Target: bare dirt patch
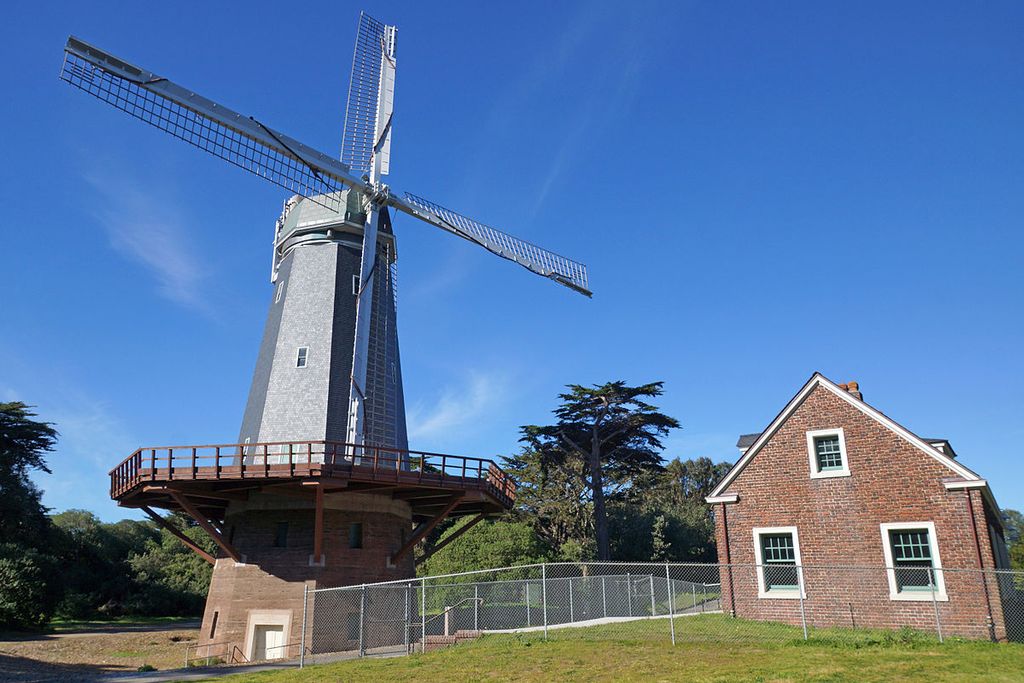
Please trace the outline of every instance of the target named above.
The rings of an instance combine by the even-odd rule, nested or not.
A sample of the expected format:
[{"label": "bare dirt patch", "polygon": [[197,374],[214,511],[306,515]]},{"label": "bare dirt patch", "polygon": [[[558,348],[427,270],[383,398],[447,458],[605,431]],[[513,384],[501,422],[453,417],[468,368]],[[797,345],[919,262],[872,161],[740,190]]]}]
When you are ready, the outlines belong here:
[{"label": "bare dirt patch", "polygon": [[141,666],[148,665],[160,670],[183,667],[186,644],[197,642],[198,631],[193,629],[106,632],[85,630],[72,633],[58,633],[24,636],[0,635],[0,679],[16,681],[20,683],[95,679],[104,674],[134,672]]}]

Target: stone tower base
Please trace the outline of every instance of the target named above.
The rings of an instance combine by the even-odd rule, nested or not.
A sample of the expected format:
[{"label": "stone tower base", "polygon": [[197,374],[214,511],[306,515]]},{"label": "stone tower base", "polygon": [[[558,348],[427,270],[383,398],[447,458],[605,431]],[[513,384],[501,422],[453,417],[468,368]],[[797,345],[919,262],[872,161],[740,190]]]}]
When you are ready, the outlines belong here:
[{"label": "stone tower base", "polygon": [[[308,500],[260,493],[243,502],[231,502],[225,518],[224,533],[241,556],[242,563],[225,557],[216,560],[204,614],[198,656],[212,655],[227,661],[247,661],[298,656],[301,642],[305,588],[316,589],[406,578],[415,575],[411,552],[391,567],[387,559],[405,543],[412,530],[412,511],[408,503],[385,496],[339,492],[324,494],[323,527],[323,559],[318,563],[314,557],[314,504]],[[330,615],[340,634],[346,630],[347,614]],[[311,598],[306,606],[308,624],[312,623],[315,604]]]}]

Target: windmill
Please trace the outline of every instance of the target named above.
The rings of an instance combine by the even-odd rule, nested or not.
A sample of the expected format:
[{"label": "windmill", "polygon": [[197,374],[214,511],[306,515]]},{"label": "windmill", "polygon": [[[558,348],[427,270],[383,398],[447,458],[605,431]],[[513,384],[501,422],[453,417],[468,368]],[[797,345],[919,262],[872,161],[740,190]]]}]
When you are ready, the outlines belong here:
[{"label": "windmill", "polygon": [[[397,253],[390,211],[408,214],[586,296],[591,295],[585,266],[383,182],[390,170],[396,64],[396,29],[362,13],[358,24],[339,159],[76,38],[67,41],[61,79],[124,112],[293,193],[276,223],[271,278],[275,288],[237,444],[139,449],[111,471],[111,494],[120,505],[140,508],[160,524],[168,523],[153,507],[189,513],[218,542],[220,558],[202,553],[215,567],[202,630],[206,641],[246,642],[247,657],[285,655],[283,641],[296,642],[294,608],[296,582],[330,585],[412,576],[412,548],[448,515],[474,515],[470,524],[512,506],[515,486],[494,462],[408,451],[396,325],[395,264]],[[253,607],[272,617],[266,624],[252,622]],[[338,539],[324,529],[348,528],[348,538]],[[364,541],[363,526],[373,527]]]}]

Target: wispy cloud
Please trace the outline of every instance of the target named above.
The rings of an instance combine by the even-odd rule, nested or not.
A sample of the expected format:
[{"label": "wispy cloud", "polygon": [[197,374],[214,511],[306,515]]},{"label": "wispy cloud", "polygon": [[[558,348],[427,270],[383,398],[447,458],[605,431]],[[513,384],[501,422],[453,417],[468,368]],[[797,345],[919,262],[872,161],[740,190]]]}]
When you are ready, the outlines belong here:
[{"label": "wispy cloud", "polygon": [[[551,143],[536,150],[538,184],[534,204],[528,215],[533,219],[565,173],[588,145],[594,145],[604,129],[625,113],[635,100],[639,75],[650,58],[651,35],[658,30],[651,28],[649,21],[641,21],[635,13],[624,13],[589,3],[582,3],[573,18],[564,24],[564,30],[549,43],[533,52],[533,57],[519,77],[508,83],[497,97],[479,133],[478,156],[471,162],[463,194],[475,194],[480,188],[480,179],[488,177],[483,171],[494,163],[486,141],[499,138],[508,131],[521,129],[524,104],[544,99],[559,98],[567,78],[583,86],[588,95],[580,98],[561,97],[562,106],[558,117],[547,122],[544,139]],[[609,165],[621,162],[621,158],[608,158]],[[600,53],[591,51],[594,44],[600,44]]]},{"label": "wispy cloud", "polygon": [[[32,477],[43,492],[43,504],[57,511],[73,508],[86,508],[109,520],[122,517],[107,496],[109,481],[106,474],[110,465],[131,452],[138,444],[114,409],[105,402],[62,379],[47,374],[46,380],[40,383],[45,389],[26,389],[17,382],[0,386],[0,399],[22,401],[32,406],[40,419],[54,424],[59,433],[55,451],[46,458],[52,474],[38,473]],[[33,382],[25,387],[35,386]]]},{"label": "wispy cloud", "polygon": [[87,181],[97,194],[100,204],[94,211],[94,216],[106,232],[112,247],[124,257],[144,267],[156,281],[160,295],[180,305],[209,314],[211,309],[203,291],[204,267],[191,244],[186,227],[187,223],[174,203],[156,194],[143,191],[122,179],[92,174],[86,176]]},{"label": "wispy cloud", "polygon": [[510,381],[501,373],[470,371],[459,384],[446,386],[430,402],[420,401],[410,408],[407,418],[410,440],[415,441],[424,440],[431,441],[457,430],[463,431],[479,424],[482,418],[496,410],[508,396]]}]

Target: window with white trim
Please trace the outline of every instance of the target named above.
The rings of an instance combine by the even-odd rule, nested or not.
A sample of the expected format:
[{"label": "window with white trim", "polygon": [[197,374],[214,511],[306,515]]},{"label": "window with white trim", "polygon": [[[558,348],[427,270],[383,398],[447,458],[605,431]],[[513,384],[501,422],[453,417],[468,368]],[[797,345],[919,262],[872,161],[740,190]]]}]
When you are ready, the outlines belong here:
[{"label": "window with white trim", "polygon": [[297,349],[296,366],[298,368],[303,368],[307,366],[308,347],[300,347]]},{"label": "window with white trim", "polygon": [[799,598],[801,591],[799,541],[796,527],[753,528],[759,597],[764,598]]},{"label": "window with white trim", "polygon": [[811,478],[821,478],[845,476],[850,476],[849,466],[846,449],[844,432],[842,428],[835,428],[810,431],[806,433]]},{"label": "window with white trim", "polygon": [[881,524],[881,531],[891,600],[916,600],[929,601],[933,599],[946,601],[946,594],[934,526],[931,522]]}]

